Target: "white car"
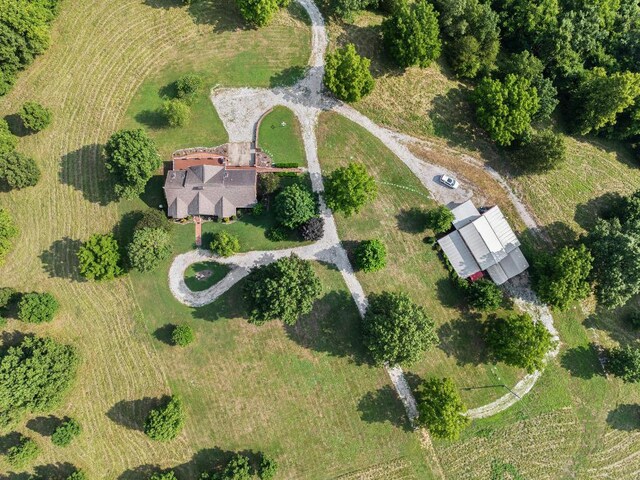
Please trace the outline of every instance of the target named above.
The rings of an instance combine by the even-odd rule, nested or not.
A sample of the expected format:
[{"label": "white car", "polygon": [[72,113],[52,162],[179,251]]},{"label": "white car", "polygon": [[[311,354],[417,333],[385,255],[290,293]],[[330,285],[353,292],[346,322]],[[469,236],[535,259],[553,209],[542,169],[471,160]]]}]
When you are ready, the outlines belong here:
[{"label": "white car", "polygon": [[446,186],[453,189],[457,189],[459,187],[459,183],[456,179],[443,174],[442,174],[439,179],[440,183],[441,183]]}]

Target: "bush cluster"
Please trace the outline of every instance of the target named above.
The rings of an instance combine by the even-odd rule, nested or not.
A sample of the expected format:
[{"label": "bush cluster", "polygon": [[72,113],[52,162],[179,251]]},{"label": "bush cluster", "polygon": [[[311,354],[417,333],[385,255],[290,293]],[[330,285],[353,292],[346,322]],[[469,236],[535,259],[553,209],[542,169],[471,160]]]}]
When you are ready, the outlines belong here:
[{"label": "bush cluster", "polygon": [[68,446],[81,432],[81,427],[78,421],[74,419],[67,419],[55,429],[51,437],[52,443],[57,446],[64,447]]},{"label": "bush cluster", "polygon": [[38,182],[41,176],[41,172],[34,159],[15,151],[0,155],[0,179],[3,179],[11,188],[20,189],[35,186]]},{"label": "bush cluster", "polygon": [[19,115],[25,128],[30,131],[35,132],[39,132],[49,126],[52,120],[52,112],[47,108],[36,102],[25,102],[22,106]]},{"label": "bush cluster", "polygon": [[40,323],[52,321],[59,308],[59,304],[55,297],[49,293],[30,292],[22,295],[18,305],[18,319],[28,323]]},{"label": "bush cluster", "polygon": [[386,265],[386,260],[387,252],[385,244],[380,240],[374,239],[372,240],[366,240],[359,243],[354,252],[356,267],[365,272],[375,272],[383,269]]},{"label": "bush cluster", "polygon": [[324,218],[320,217],[313,217],[299,227],[299,231],[302,238],[306,241],[315,241],[319,240],[323,237],[324,233]]},{"label": "bush cluster", "polygon": [[193,342],[195,338],[194,330],[188,325],[179,325],[175,326],[172,332],[171,337],[173,344],[179,346],[186,346]]},{"label": "bush cluster", "polygon": [[240,243],[238,237],[225,231],[224,231],[214,233],[210,246],[210,250],[223,257],[228,257],[240,252]]},{"label": "bush cluster", "polygon": [[34,440],[28,437],[22,437],[17,445],[12,446],[8,449],[6,454],[9,464],[15,468],[23,468],[35,459],[40,454],[40,448]]},{"label": "bush cluster", "polygon": [[145,420],[144,429],[145,434],[154,440],[163,441],[167,441],[175,439],[183,428],[185,421],[185,415],[182,400],[177,396],[173,396],[162,406],[152,410]]}]

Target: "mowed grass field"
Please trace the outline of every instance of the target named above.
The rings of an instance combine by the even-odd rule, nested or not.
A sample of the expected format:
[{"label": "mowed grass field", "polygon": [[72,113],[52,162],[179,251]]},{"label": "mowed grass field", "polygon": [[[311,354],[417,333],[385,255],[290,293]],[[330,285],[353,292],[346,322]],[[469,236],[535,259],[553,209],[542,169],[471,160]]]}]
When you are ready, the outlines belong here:
[{"label": "mowed grass field", "polygon": [[289,109],[283,106],[277,106],[269,113],[264,118],[260,126],[259,133],[259,147],[271,156],[274,163],[296,163],[300,166],[306,166],[306,159],[300,125],[298,120],[294,113]]}]

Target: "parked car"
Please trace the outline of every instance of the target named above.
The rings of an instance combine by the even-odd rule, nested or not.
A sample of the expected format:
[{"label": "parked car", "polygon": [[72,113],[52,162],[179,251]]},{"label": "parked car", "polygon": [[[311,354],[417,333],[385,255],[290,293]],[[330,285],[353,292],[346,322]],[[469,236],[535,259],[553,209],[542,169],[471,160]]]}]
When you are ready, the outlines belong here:
[{"label": "parked car", "polygon": [[443,174],[442,174],[439,179],[442,184],[448,187],[453,189],[457,189],[459,187],[459,183],[456,179]]}]

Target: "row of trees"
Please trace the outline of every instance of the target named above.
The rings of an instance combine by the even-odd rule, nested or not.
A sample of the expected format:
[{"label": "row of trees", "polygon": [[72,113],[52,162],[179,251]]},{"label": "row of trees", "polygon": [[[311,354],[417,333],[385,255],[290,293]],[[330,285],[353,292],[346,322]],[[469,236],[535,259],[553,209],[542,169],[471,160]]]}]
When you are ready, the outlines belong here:
[{"label": "row of trees", "polygon": [[[273,480],[277,474],[278,468],[278,463],[273,458],[261,453],[252,461],[248,456],[238,453],[220,465],[216,465],[215,469],[207,470],[200,475],[200,480],[251,480],[257,477],[259,480]],[[170,470],[162,473],[156,473],[150,476],[148,480],[179,480],[174,471]]]},{"label": "row of trees", "polygon": [[204,85],[204,77],[191,73],[180,77],[174,84],[175,96],[171,98],[166,98],[160,108],[159,113],[164,119],[167,125],[171,127],[181,127],[185,125],[190,121],[191,115],[191,106],[196,99],[198,94]]}]

